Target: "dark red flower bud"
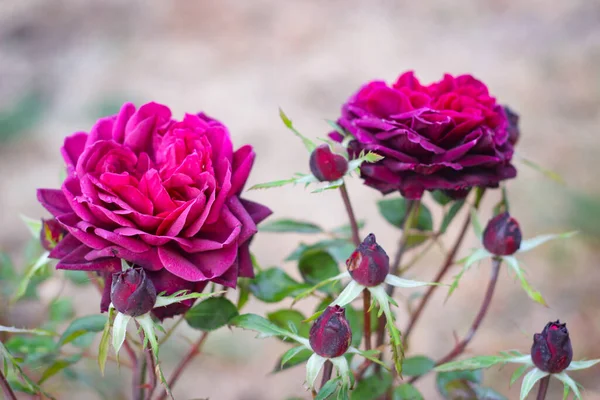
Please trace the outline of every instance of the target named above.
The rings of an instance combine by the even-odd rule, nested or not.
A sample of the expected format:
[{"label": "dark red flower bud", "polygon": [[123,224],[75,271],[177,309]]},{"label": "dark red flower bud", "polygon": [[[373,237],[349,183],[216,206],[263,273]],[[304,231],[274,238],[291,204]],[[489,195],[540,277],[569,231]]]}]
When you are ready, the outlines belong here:
[{"label": "dark red flower bud", "polygon": [[509,141],[512,145],[516,144],[520,136],[519,123],[519,115],[517,114],[511,109],[507,106],[504,106],[504,110],[508,121],[509,126],[508,124]]},{"label": "dark red flower bud", "polygon": [[351,343],[352,337],[350,326],[345,316],[345,308],[336,305],[332,307],[327,307],[325,311],[320,315],[310,329],[309,340],[311,346],[314,352],[322,357],[331,358],[337,357],[343,355],[348,349]]},{"label": "dark red flower bud", "polygon": [[117,310],[122,313],[134,317],[142,315],[147,313],[153,309],[156,301],[157,295],[155,287],[151,280],[147,278],[145,271],[141,268],[131,268],[122,272],[114,273],[111,288],[111,299],[112,303]]},{"label": "dark red flower bud", "polygon": [[42,227],[40,233],[40,241],[42,246],[45,250],[49,251],[53,250],[56,246],[63,238],[67,234],[67,230],[63,228],[57,220],[53,218],[54,219],[42,219]]},{"label": "dark red flower bud", "polygon": [[364,286],[376,286],[382,283],[389,272],[389,258],[385,251],[376,241],[375,235],[371,232],[346,261],[347,268],[350,274],[355,281]]},{"label": "dark red flower bud", "polygon": [[483,233],[483,246],[491,253],[498,256],[511,255],[515,253],[520,248],[522,237],[521,231],[518,222],[506,212],[498,215],[489,221]]},{"label": "dark red flower bud", "polygon": [[573,354],[572,347],[567,328],[566,323],[560,324],[559,319],[555,322],[550,322],[546,325],[541,333],[535,333],[533,339],[534,341],[531,350],[531,356],[536,367],[543,371],[551,373],[559,373],[568,367],[572,360]]},{"label": "dark red flower bud", "polygon": [[334,181],[344,176],[348,169],[348,162],[344,156],[332,152],[330,146],[327,144],[322,144],[315,149],[311,154],[310,159],[310,168],[313,175],[320,181]]}]

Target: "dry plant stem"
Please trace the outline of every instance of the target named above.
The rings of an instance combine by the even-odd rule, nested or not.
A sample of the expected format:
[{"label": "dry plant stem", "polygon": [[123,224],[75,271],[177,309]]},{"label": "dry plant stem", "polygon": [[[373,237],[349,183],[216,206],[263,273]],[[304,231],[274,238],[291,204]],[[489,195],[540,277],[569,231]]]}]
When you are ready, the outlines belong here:
[{"label": "dry plant stem", "polygon": [[[490,278],[484,299],[477,315],[464,339],[455,345],[455,347],[445,356],[436,362],[436,366],[447,363],[451,361],[462,353],[473,338],[489,309],[497,283],[502,260],[499,258],[494,258],[492,261],[492,269]],[[419,376],[414,376],[409,383],[413,383],[421,377]]]},{"label": "dry plant stem", "polygon": [[547,391],[549,386],[550,379],[550,375],[548,375],[540,380],[539,388],[538,393],[536,399],[539,400],[545,400]]},{"label": "dry plant stem", "polygon": [[[409,232],[413,225],[413,223],[419,209],[420,201],[416,200],[417,201],[409,201],[405,212],[403,229],[396,253],[392,262],[390,270],[390,274],[397,275],[404,254],[406,249],[409,236]],[[386,320],[384,316],[381,316],[378,321],[376,345],[378,347],[384,343],[385,337],[385,330]],[[395,287],[388,284],[386,291],[392,297]]]},{"label": "dry plant stem", "polygon": [[3,375],[3,370],[4,369],[0,368],[0,385],[5,398],[8,400],[17,400],[17,398],[15,394],[9,384],[4,374]]},{"label": "dry plant stem", "polygon": [[[169,387],[172,389],[177,381],[184,370],[193,359],[196,356],[201,353],[201,349],[208,336],[209,332],[204,332],[196,342],[192,346],[185,357],[182,360],[176,368],[168,383]],[[162,400],[166,399],[168,395],[165,389],[158,398],[158,400]]]},{"label": "dry plant stem", "polygon": [[138,400],[145,400],[145,393],[144,384],[147,365],[143,349],[133,375],[132,389],[133,399]]},{"label": "dry plant stem", "polygon": [[[431,282],[440,282],[453,264],[456,255],[465,236],[471,221],[469,212],[465,220],[458,236],[451,250],[447,255],[443,265],[436,276]],[[404,331],[404,337],[405,343],[408,343],[408,339],[416,323],[419,319],[425,307],[429,301],[433,293],[439,286],[429,286],[423,298],[409,320],[407,327]],[[483,192],[475,198],[474,209],[477,210],[483,196]]]}]

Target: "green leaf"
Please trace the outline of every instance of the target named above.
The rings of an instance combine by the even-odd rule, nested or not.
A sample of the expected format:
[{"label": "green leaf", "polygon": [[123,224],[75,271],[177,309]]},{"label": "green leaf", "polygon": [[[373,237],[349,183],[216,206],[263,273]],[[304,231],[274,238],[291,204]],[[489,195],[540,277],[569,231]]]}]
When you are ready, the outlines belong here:
[{"label": "green leaf", "polygon": [[568,371],[586,369],[591,367],[599,363],[600,363],[600,359],[595,359],[591,360],[588,360],[572,361],[567,369]]},{"label": "green leaf", "polygon": [[358,169],[364,162],[371,163],[375,163],[384,159],[384,157],[376,153],[372,152],[366,152],[362,151],[358,158],[353,159],[349,161],[348,166],[348,171],[358,171]]},{"label": "green leaf", "polygon": [[262,301],[269,303],[275,303],[280,301],[289,296],[293,296],[303,290],[309,289],[311,285],[302,284],[297,282],[284,272],[282,269],[275,267],[261,271],[252,281],[250,285],[250,290],[255,297]]},{"label": "green leaf", "polygon": [[21,214],[21,218],[25,223],[26,225],[33,237],[39,240],[42,227],[42,223],[41,219],[35,219],[22,215]]},{"label": "green leaf", "polygon": [[425,356],[414,356],[405,359],[403,363],[403,374],[407,376],[418,376],[423,375],[432,370],[435,366],[435,361]]},{"label": "green leaf", "polygon": [[290,178],[292,179],[287,179],[272,181],[264,183],[256,184],[249,188],[248,190],[269,189],[269,188],[280,187],[291,183],[295,183],[296,182],[296,178]]},{"label": "green leaf", "polygon": [[453,220],[464,205],[465,204],[465,200],[461,200],[454,202],[448,211],[444,216],[442,223],[440,227],[440,234],[441,234],[445,233],[448,227]]},{"label": "green leaf", "polygon": [[107,315],[91,315],[89,316],[85,316],[74,320],[71,323],[63,333],[58,344],[60,346],[70,343],[78,337],[90,332],[102,332],[107,320]]},{"label": "green leaf", "polygon": [[104,376],[105,366],[108,355],[109,347],[110,333],[110,329],[112,325],[117,311],[113,308],[110,308],[108,317],[105,324],[99,345],[98,356],[98,363],[102,376]]},{"label": "green leaf", "polygon": [[[284,329],[296,332],[303,337],[308,337],[310,329],[310,325],[304,322],[306,318],[302,313],[296,310],[288,309],[282,309],[267,314],[268,320],[272,322],[278,326]],[[291,323],[294,328],[289,327]]]},{"label": "green leaf", "polygon": [[505,256],[501,258],[510,266],[510,268],[514,271],[518,278],[520,282],[523,289],[531,299],[540,304],[544,306],[549,307],[539,291],[535,290],[530,284],[525,277],[524,273],[520,267],[517,259],[513,256]]},{"label": "green leaf", "polygon": [[303,346],[298,346],[286,351],[278,361],[272,373],[276,373],[305,363],[309,359],[313,353],[312,351]]},{"label": "green leaf", "polygon": [[[333,229],[329,232],[335,235],[343,236],[345,238],[351,238],[352,234],[352,229],[350,224],[346,224],[339,227]],[[364,228],[365,224],[365,220],[361,220],[357,222],[358,228],[360,229]]]},{"label": "green leaf", "polygon": [[477,385],[474,389],[476,394],[476,398],[478,399],[493,400],[507,400],[507,398],[490,388],[486,388],[478,386]]},{"label": "green leaf", "polygon": [[309,222],[291,219],[276,219],[263,223],[259,225],[259,230],[263,232],[292,233],[305,233],[309,234],[316,233],[322,233],[323,229],[317,225]]},{"label": "green leaf", "polygon": [[90,283],[90,279],[86,272],[85,271],[67,270],[64,272],[66,278],[73,283],[78,286],[84,286]]},{"label": "green leaf", "polygon": [[557,173],[548,169],[544,168],[532,161],[517,154],[515,154],[520,160],[524,164],[542,174],[548,178],[560,184],[565,185],[566,183],[562,177]]},{"label": "green leaf", "polygon": [[326,382],[320,390],[315,398],[315,400],[325,400],[335,393],[338,387],[339,383],[339,379],[330,379],[330,380]]},{"label": "green leaf", "polygon": [[298,137],[301,139],[306,149],[311,153],[316,147],[315,143],[311,140],[303,135],[294,127],[292,122],[280,107],[279,114],[281,119],[286,127],[291,131]]},{"label": "green leaf", "polygon": [[286,258],[286,261],[292,261],[299,260],[303,253],[310,251],[326,251],[335,259],[337,263],[345,263],[355,249],[355,247],[352,243],[345,239],[334,239],[330,240],[323,240],[311,245],[308,245],[301,243],[296,250]]},{"label": "green leaf", "polygon": [[58,298],[53,300],[49,307],[49,317],[50,321],[57,322],[62,322],[68,320],[74,316],[74,311],[71,299],[69,298]]},{"label": "green leaf", "polygon": [[512,386],[525,372],[528,368],[530,366],[525,364],[520,366],[515,370],[511,376],[510,382],[509,386]]},{"label": "green leaf", "polygon": [[[337,276],[340,272],[336,260],[327,252],[318,250],[314,251],[305,251],[300,258],[298,265],[299,270],[305,282],[311,285],[315,285],[327,279]],[[322,290],[328,293],[339,291],[341,288],[338,282],[338,284],[329,285],[322,288]]]},{"label": "green leaf", "polygon": [[525,375],[522,383],[520,395],[520,400],[524,400],[527,396],[535,384],[541,379],[548,375],[548,372],[541,371],[537,368],[535,368]]},{"label": "green leaf", "polygon": [[[47,357],[52,355],[56,350],[56,344],[53,338],[48,336],[24,336],[20,335],[18,336],[12,336],[6,343],[6,349],[16,356],[23,359],[25,363],[34,363]],[[0,355],[0,361],[2,358]]]},{"label": "green leaf", "polygon": [[575,381],[564,371],[560,372],[562,373],[557,374],[553,374],[553,376],[560,380],[564,383],[564,385],[569,387],[573,392],[578,400],[581,399],[581,394],[579,388],[580,385]]},{"label": "green leaf", "polygon": [[434,370],[437,372],[445,372],[459,370],[475,370],[488,368],[496,364],[505,362],[504,358],[500,356],[477,356],[475,357],[457,361],[453,361],[436,367]]},{"label": "green leaf", "polygon": [[530,239],[522,240],[519,250],[520,253],[528,251],[548,241],[556,239],[562,239],[571,237],[578,233],[577,231],[568,232],[559,234],[550,234],[540,235]]},{"label": "green leaf", "polygon": [[250,296],[250,279],[246,278],[239,278],[237,283],[238,287],[238,294],[237,307],[238,311],[242,309],[248,301]]},{"label": "green leaf", "polygon": [[19,299],[24,296],[31,281],[33,277],[47,265],[49,261],[48,256],[50,252],[44,252],[37,260],[26,268],[24,275],[12,300],[13,303]]},{"label": "green leaf", "polygon": [[225,291],[218,291],[207,293],[200,293],[190,292],[187,290],[181,290],[169,295],[162,293],[157,296],[157,299],[154,308],[162,307],[188,300],[204,299],[209,298],[220,295],[225,293]]},{"label": "green leaf", "polygon": [[384,395],[392,385],[393,380],[391,374],[386,371],[382,371],[382,373],[369,376],[359,381],[355,388],[351,393],[350,400],[375,400]]},{"label": "green leaf", "polygon": [[344,130],[337,122],[330,120],[326,119],[327,124],[331,127],[337,132],[344,137],[349,135],[349,133]]},{"label": "green leaf", "polygon": [[64,369],[78,362],[82,358],[82,354],[75,354],[75,355],[65,358],[54,361],[43,373],[38,383],[41,384]]},{"label": "green leaf", "polygon": [[[436,375],[436,385],[439,392],[443,397],[444,399],[465,398],[463,397],[456,397],[455,394],[466,395],[468,394],[475,395],[468,382],[475,384],[479,384],[482,380],[483,374],[481,370],[475,370],[473,371],[459,371],[441,372]],[[466,398],[476,398],[476,396]]]},{"label": "green leaf", "polygon": [[309,346],[308,340],[279,327],[273,323],[262,317],[255,314],[242,314],[232,319],[229,323],[229,325],[239,327],[241,328],[258,332],[260,338],[264,338],[274,336],[279,336],[288,337],[304,345],[308,348]]},{"label": "green leaf", "polygon": [[395,388],[393,392],[393,400],[425,400],[421,394],[412,384],[408,383],[404,383]]},{"label": "green leaf", "polygon": [[334,181],[328,182],[326,182],[318,188],[314,190],[310,192],[314,194],[318,193],[321,193],[327,190],[332,190],[340,188],[344,183],[344,181],[341,177],[340,179]]},{"label": "green leaf", "polygon": [[457,261],[457,264],[465,263],[464,264],[460,272],[454,278],[453,282],[450,286],[446,299],[447,300],[455,290],[458,286],[460,280],[464,274],[469,270],[471,266],[480,261],[484,259],[492,256],[487,250],[483,248],[479,248],[466,258],[461,260]]},{"label": "green leaf", "polygon": [[453,201],[453,199],[447,195],[441,190],[435,190],[430,192],[430,193],[432,197],[436,202],[442,206],[444,206],[449,203]]},{"label": "green leaf", "polygon": [[53,331],[42,329],[24,329],[13,327],[11,327],[0,325],[0,332],[5,332],[19,334],[32,334],[46,336],[51,336],[56,335]]},{"label": "green leaf", "polygon": [[[407,207],[407,200],[401,197],[400,198],[384,199],[377,202],[378,208],[383,217],[391,224],[399,228],[403,228]],[[428,208],[424,204],[420,204],[419,211],[416,222],[415,229],[427,232],[433,230],[433,220],[432,215]]]},{"label": "green leaf", "polygon": [[225,325],[233,318],[239,315],[238,311],[235,305],[225,297],[213,297],[199,303],[190,309],[185,314],[185,319],[189,326],[195,329],[206,331],[210,331],[215,330]]}]

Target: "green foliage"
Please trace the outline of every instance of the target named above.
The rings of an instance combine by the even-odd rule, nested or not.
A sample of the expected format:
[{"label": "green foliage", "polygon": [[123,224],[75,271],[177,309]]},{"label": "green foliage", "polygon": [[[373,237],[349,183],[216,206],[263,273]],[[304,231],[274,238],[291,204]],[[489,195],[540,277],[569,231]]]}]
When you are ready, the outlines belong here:
[{"label": "green foliage", "polygon": [[303,346],[297,346],[286,351],[278,361],[274,368],[272,372],[275,373],[303,364],[308,360],[313,353],[312,351]]},{"label": "green foliage", "polygon": [[323,229],[317,225],[309,222],[296,220],[292,219],[276,219],[274,220],[270,220],[267,222],[260,224],[259,230],[263,232],[290,233],[305,233],[307,234],[322,233]]},{"label": "green foliage", "polygon": [[267,303],[275,303],[280,301],[289,296],[294,296],[301,291],[310,288],[310,285],[303,284],[296,281],[287,274],[282,269],[275,267],[261,271],[251,282],[250,285],[250,290],[253,295],[260,300]]},{"label": "green foliage", "polygon": [[303,337],[308,337],[310,328],[310,325],[304,322],[306,318],[302,313],[296,310],[288,309],[282,309],[267,314],[267,319],[280,327],[291,331]]},{"label": "green foliage", "polygon": [[90,283],[90,279],[85,271],[68,270],[64,272],[65,276],[69,281],[78,286],[84,286]]},{"label": "green foliage", "polygon": [[[404,224],[404,220],[407,209],[407,199],[401,197],[397,198],[389,198],[377,201],[378,209],[386,221],[398,228],[402,228]],[[423,204],[421,203],[414,228],[423,231],[431,231],[433,228],[433,220],[432,215],[428,208]]]},{"label": "green foliage", "polygon": [[350,400],[376,400],[385,394],[391,386],[393,381],[390,373],[383,370],[381,374],[374,374],[360,380],[354,389],[351,393]]},{"label": "green foliage", "polygon": [[279,115],[285,126],[297,136],[301,139],[305,147],[309,153],[313,151],[316,147],[315,143],[310,139],[304,136],[294,127],[292,122],[288,116],[284,112],[280,107],[279,111]]},{"label": "green foliage", "polygon": [[393,392],[392,400],[425,400],[421,394],[412,384],[408,383],[404,383],[395,388]]},{"label": "green foliage", "polygon": [[286,258],[286,261],[292,261],[299,260],[302,255],[306,252],[313,251],[325,251],[331,255],[335,259],[337,263],[345,263],[355,249],[355,246],[349,241],[345,239],[332,239],[328,240],[323,240],[311,245],[308,245],[301,243],[296,250]]},{"label": "green foliage", "polygon": [[108,316],[100,314],[98,315],[93,315],[81,317],[73,320],[61,336],[58,344],[61,346],[69,343],[81,336],[91,332],[97,333],[102,332],[106,323],[107,317]]},{"label": "green foliage", "polygon": [[70,319],[75,315],[72,302],[70,298],[56,298],[50,303],[49,308],[49,321],[56,323],[60,323]]},{"label": "green foliage", "polygon": [[199,303],[187,311],[185,315],[185,319],[189,326],[193,328],[205,331],[210,331],[215,330],[225,325],[233,318],[238,315],[238,311],[235,305],[230,301],[224,297],[212,297]]},{"label": "green foliage", "polygon": [[402,370],[404,375],[409,376],[417,376],[424,375],[435,367],[435,361],[425,356],[415,356],[407,358],[403,361],[403,366]]},{"label": "green foliage", "polygon": [[450,224],[465,204],[465,200],[460,200],[455,202],[454,202],[447,212],[446,212],[444,216],[439,230],[440,234],[444,234]]},{"label": "green foliage", "polygon": [[[333,277],[339,275],[339,269],[336,261],[328,252],[321,250],[305,250],[301,256],[298,265],[299,270],[305,282],[311,285],[315,285],[325,280]],[[320,290],[330,294],[341,290],[341,285],[337,282],[331,285],[323,286]]]}]

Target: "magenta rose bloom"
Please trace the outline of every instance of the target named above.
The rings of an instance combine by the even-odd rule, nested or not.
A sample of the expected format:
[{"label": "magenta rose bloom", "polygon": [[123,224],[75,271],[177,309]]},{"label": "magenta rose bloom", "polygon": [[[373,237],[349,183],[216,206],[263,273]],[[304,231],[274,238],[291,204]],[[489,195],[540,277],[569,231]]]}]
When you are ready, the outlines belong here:
[{"label": "magenta rose bloom", "polygon": [[[249,250],[249,242],[257,230],[256,225],[271,213],[267,207],[239,198],[256,156],[249,145],[234,151],[229,132],[223,124],[203,114],[187,114],[182,121],[173,120],[169,107],[155,103],[145,104],[137,110],[133,104],[126,103],[117,115],[101,119],[95,124],[89,133],[79,132],[67,137],[61,150],[67,169],[67,176],[60,189],[38,189],[38,200],[69,233],[51,250],[50,257],[58,259],[57,269],[96,271],[106,279],[105,292],[110,290],[112,273],[121,270],[120,258],[145,269],[158,293],[165,291],[169,294],[179,290],[201,291],[209,281],[235,288],[238,276],[253,277],[253,270]],[[185,311],[189,304],[161,310],[160,317],[166,317]],[[104,293],[101,309],[106,310],[109,303],[109,293]]]},{"label": "magenta rose bloom", "polygon": [[[342,115],[336,122],[354,137],[349,146],[350,152],[355,156],[363,150],[371,150],[386,158],[374,164],[363,163],[359,171],[366,184],[386,194],[398,190],[404,196],[411,199],[419,199],[425,190],[464,190],[475,186],[497,187],[501,180],[516,177],[516,170],[510,163],[513,153],[514,140],[509,135],[509,123],[505,110],[489,93],[486,85],[469,75],[453,76],[447,75],[440,81],[424,87],[411,72],[406,72],[391,86],[382,81],[373,81],[362,87],[342,108]],[[335,132],[329,135],[338,141],[342,140],[341,134]]]}]

